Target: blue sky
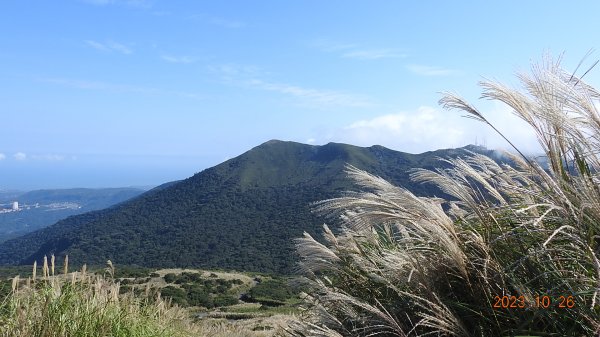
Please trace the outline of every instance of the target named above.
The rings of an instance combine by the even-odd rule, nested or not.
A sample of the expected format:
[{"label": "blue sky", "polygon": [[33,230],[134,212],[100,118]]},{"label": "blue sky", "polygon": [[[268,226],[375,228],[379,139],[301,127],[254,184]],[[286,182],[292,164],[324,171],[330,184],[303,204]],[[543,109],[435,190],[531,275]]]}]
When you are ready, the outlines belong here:
[{"label": "blue sky", "polygon": [[[476,83],[484,78],[496,79],[516,86],[515,71],[525,71],[547,51],[555,55],[565,52],[563,66],[573,70],[585,54],[598,46],[600,3],[594,1],[564,2],[532,1],[195,1],[127,0],[16,1],[3,1],[0,13],[0,117],[0,189],[153,185],[187,177],[272,138],[320,145],[333,141],[365,146],[380,144],[399,151],[416,152],[467,145],[476,141],[498,149],[507,145],[477,122],[460,117],[460,113],[442,111],[437,104],[441,91],[455,91],[478,105],[499,127],[526,151],[535,151],[535,140],[504,106],[479,100],[480,90]],[[594,86],[599,78],[597,69],[586,78]],[[587,64],[600,57],[596,51]]]}]

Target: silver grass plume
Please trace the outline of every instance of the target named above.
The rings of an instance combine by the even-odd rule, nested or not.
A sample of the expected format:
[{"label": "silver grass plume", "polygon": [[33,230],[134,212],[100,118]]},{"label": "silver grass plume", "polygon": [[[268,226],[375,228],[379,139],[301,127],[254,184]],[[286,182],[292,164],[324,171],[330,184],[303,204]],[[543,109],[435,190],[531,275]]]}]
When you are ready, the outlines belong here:
[{"label": "silver grass plume", "polygon": [[[525,155],[491,123],[479,109],[455,94],[446,94],[439,102],[445,109],[458,109],[471,118],[486,124],[507,140],[516,152],[501,154],[508,161],[500,162],[481,154],[471,152],[465,157],[440,159],[446,168],[413,170],[410,177],[415,181],[434,185],[452,200],[421,197],[349,165],[346,172],[363,192],[347,192],[343,196],[314,203],[314,210],[341,226],[333,230],[325,226],[325,241],[317,240],[307,234],[296,242],[301,259],[300,268],[311,282],[311,290],[304,301],[308,309],[305,319],[291,325],[287,333],[292,336],[401,336],[416,335],[461,336],[544,333],[549,332],[570,335],[591,335],[600,332],[600,176],[600,93],[583,81],[583,77],[564,71],[560,66],[561,57],[555,60],[546,56],[540,64],[533,64],[531,74],[518,74],[523,90],[488,81],[482,82],[483,98],[503,102],[534,131],[549,162],[547,169]],[[547,292],[555,295],[572,296],[579,305],[567,311],[548,310],[539,315],[534,311],[510,311],[493,309],[494,297],[513,294],[533,302],[534,297]]]}]

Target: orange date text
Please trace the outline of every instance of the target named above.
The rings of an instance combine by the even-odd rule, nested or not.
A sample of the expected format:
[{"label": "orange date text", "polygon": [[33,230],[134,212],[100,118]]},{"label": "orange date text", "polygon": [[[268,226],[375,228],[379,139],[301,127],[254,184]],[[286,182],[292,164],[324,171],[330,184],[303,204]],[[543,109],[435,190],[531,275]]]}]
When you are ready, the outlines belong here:
[{"label": "orange date text", "polygon": [[573,296],[559,296],[554,298],[547,295],[537,295],[532,298],[527,298],[523,296],[503,295],[503,296],[494,296],[493,307],[495,309],[513,309],[536,308],[548,309],[549,308],[566,308],[570,309],[575,307],[575,300]]}]

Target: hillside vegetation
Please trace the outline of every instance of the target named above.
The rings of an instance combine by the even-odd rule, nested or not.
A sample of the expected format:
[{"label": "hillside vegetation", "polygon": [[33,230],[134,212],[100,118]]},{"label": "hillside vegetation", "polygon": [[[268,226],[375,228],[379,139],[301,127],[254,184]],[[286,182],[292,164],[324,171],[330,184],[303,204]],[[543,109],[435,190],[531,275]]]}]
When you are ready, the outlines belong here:
[{"label": "hillside vegetation", "polygon": [[101,265],[107,260],[117,261],[121,264],[154,267],[197,267],[285,273],[292,272],[297,260],[292,240],[306,232],[316,235],[320,231],[322,220],[309,209],[312,202],[333,197],[352,187],[352,182],[345,178],[344,166],[348,163],[377,174],[420,195],[445,195],[435,187],[412,183],[409,178],[410,169],[442,167],[446,164],[437,157],[454,158],[467,155],[471,151],[492,153],[477,147],[435,151],[416,155],[394,151],[380,146],[366,148],[334,143],[316,146],[274,140],[264,143],[237,157],[201,172],[185,180],[166,185],[148,192],[137,198],[106,210],[91,212],[65,219],[50,227],[4,243],[0,245],[0,264],[9,265],[39,263],[44,255],[55,254],[58,258],[68,254],[75,265],[87,264]]}]

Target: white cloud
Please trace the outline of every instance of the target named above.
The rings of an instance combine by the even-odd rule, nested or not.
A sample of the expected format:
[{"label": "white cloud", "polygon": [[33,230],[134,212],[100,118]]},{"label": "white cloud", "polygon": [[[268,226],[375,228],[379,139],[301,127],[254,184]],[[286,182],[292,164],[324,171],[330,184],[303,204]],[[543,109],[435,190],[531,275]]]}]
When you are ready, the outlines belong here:
[{"label": "white cloud", "polygon": [[46,154],[42,155],[30,155],[31,159],[37,160],[56,161],[61,161],[65,159],[65,156],[63,155],[51,154]]},{"label": "white cloud", "polygon": [[122,44],[110,41],[107,43],[109,47],[110,48],[123,54],[131,54],[133,51],[128,47]]},{"label": "white cloud", "polygon": [[117,92],[125,92],[148,93],[156,93],[158,89],[132,85],[109,83],[107,82],[84,80],[61,78],[43,78],[39,81],[50,83],[57,84],[79,89],[92,90],[103,90]]},{"label": "white cloud", "polygon": [[344,128],[341,132],[343,136],[351,138],[353,142],[362,145],[394,145],[394,147],[409,148],[413,151],[422,151],[437,147],[445,143],[452,147],[459,146],[463,138],[464,130],[455,125],[448,125],[448,123],[443,123],[443,117],[439,111],[429,107],[421,107],[416,112],[406,113],[389,114],[376,117],[372,119],[357,121]]},{"label": "white cloud", "polygon": [[[512,150],[507,142],[497,134],[489,127],[479,122],[461,117],[460,113],[424,106],[414,111],[410,111],[384,115],[354,122],[343,128],[337,130],[327,137],[329,141],[343,142],[361,146],[382,145],[400,151],[416,153],[444,148],[454,148],[476,143],[489,147],[487,148]],[[531,153],[539,153],[539,146],[534,134],[526,124],[515,116],[505,107],[495,106],[488,115],[493,124],[524,152]]]},{"label": "white cloud", "polygon": [[412,64],[405,66],[408,70],[418,75],[425,76],[448,76],[455,75],[459,74],[459,71],[452,69],[445,68],[441,67]]},{"label": "white cloud", "polygon": [[25,153],[21,152],[18,152],[13,155],[13,156],[15,160],[20,160],[18,161],[24,160],[28,157],[27,156]]},{"label": "white cloud", "polygon": [[85,80],[62,78],[41,78],[37,81],[43,82],[66,86],[68,87],[85,90],[93,90],[114,92],[121,93],[155,94],[175,95],[181,97],[197,99],[203,99],[205,96],[199,93],[179,91],[175,90],[166,90],[157,88],[132,85]]},{"label": "white cloud", "polygon": [[217,75],[226,80],[232,80],[238,78],[245,78],[250,77],[263,76],[267,74],[263,70],[256,66],[250,65],[226,64],[221,64],[219,65],[212,65],[207,67],[208,71]]},{"label": "white cloud", "polygon": [[209,23],[226,28],[233,29],[241,28],[245,26],[246,25],[244,22],[232,20],[225,19],[217,17],[215,17],[208,20]]},{"label": "white cloud", "polygon": [[342,43],[325,39],[318,39],[313,41],[310,45],[323,51],[323,52],[340,54],[339,55],[344,58],[351,58],[361,60],[373,60],[389,58],[404,58],[408,56],[406,54],[397,49],[385,48],[366,48],[354,43]]},{"label": "white cloud", "polygon": [[336,91],[307,88],[288,84],[267,82],[259,79],[251,79],[245,83],[252,87],[264,90],[277,92],[283,94],[305,99],[313,103],[316,103],[324,105],[331,105],[353,107],[366,107],[374,105],[368,98]]},{"label": "white cloud", "polygon": [[348,43],[340,43],[332,42],[327,40],[319,39],[321,40],[316,40],[312,45],[320,49],[325,52],[338,52],[343,51],[354,50],[360,47],[356,44]]},{"label": "white cloud", "polygon": [[92,40],[86,40],[85,43],[89,46],[97,50],[105,52],[116,52],[127,55],[134,53],[132,49],[122,44],[113,41],[109,41],[102,43]]},{"label": "white cloud", "polygon": [[345,58],[352,58],[362,60],[371,60],[389,58],[405,58],[406,54],[401,53],[397,51],[390,49],[354,49],[356,50],[351,50],[343,53],[341,56]]},{"label": "white cloud", "polygon": [[109,48],[103,44],[100,43],[92,40],[86,40],[85,43],[89,46],[98,50],[105,51],[109,51]]},{"label": "white cloud", "polygon": [[306,140],[307,145],[308,144],[312,144],[316,143],[316,139],[314,138],[310,138]]},{"label": "white cloud", "polygon": [[179,57],[171,55],[162,55],[161,58],[165,61],[172,63],[189,64],[195,62],[195,59],[192,58],[187,56],[179,56]]},{"label": "white cloud", "polygon": [[228,84],[267,91],[275,92],[281,94],[294,97],[302,100],[304,104],[323,106],[364,107],[373,106],[374,104],[367,96],[352,94],[339,91],[309,88],[296,85],[270,81],[262,78],[268,77],[269,73],[255,66],[246,66],[231,64],[222,65],[210,66],[208,70],[220,77],[222,81]]},{"label": "white cloud", "polygon": [[[28,155],[23,152],[18,152],[13,154],[13,159],[20,161],[28,160],[47,161],[62,161],[67,159],[68,157],[64,155],[54,154],[30,154]],[[0,160],[4,160],[6,157],[4,154],[0,153]],[[72,156],[70,159],[75,160],[76,157]]]}]

